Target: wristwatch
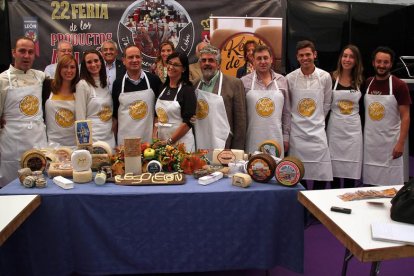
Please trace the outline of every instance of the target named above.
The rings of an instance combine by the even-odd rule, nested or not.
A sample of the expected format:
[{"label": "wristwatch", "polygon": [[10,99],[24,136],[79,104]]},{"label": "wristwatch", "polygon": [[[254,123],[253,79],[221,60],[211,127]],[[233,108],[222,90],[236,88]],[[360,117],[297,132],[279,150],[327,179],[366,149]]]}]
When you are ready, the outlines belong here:
[{"label": "wristwatch", "polygon": [[171,137],[167,139],[167,145],[169,145],[173,144],[173,141]]}]

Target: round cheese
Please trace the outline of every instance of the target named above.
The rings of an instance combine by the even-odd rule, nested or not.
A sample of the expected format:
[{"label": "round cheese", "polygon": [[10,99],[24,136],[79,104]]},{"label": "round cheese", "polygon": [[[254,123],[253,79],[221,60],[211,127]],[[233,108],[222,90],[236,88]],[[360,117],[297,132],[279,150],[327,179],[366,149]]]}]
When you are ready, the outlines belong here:
[{"label": "round cheese", "polygon": [[283,159],[278,164],[275,171],[275,176],[278,182],[283,185],[288,186],[293,186],[300,182],[304,175],[304,166],[302,162],[297,158],[292,156],[290,156]]},{"label": "round cheese", "polygon": [[73,171],[73,182],[78,183],[84,183],[91,182],[92,180],[92,171],[89,167],[89,169],[85,171]]},{"label": "round cheese", "polygon": [[27,188],[31,188],[35,187],[36,181],[36,177],[32,176],[27,176],[23,181],[23,186]]},{"label": "round cheese", "polygon": [[92,157],[89,151],[85,150],[75,150],[72,154],[71,158],[72,166],[74,171],[85,171],[90,170],[92,163]]},{"label": "round cheese", "polygon": [[276,162],[275,161],[270,155],[262,153],[263,154],[258,154],[251,157],[247,165],[247,172],[252,178],[254,180],[257,182],[268,182],[274,175],[275,170],[276,166]]},{"label": "round cheese", "polygon": [[259,146],[259,151],[269,154],[276,157],[280,157],[281,155],[281,147],[279,143],[277,141],[273,140],[264,140]]},{"label": "round cheese", "polygon": [[96,185],[102,185],[106,183],[107,176],[105,172],[101,171],[103,172],[98,172],[95,176],[94,181]]},{"label": "round cheese", "polygon": [[98,142],[94,142],[92,146],[93,147],[92,154],[103,154],[112,155],[112,150],[109,144],[105,142],[101,141],[96,141]]},{"label": "round cheese", "polygon": [[71,156],[73,152],[72,149],[71,149],[67,147],[60,147],[55,150],[55,154],[57,159],[57,161],[62,162],[66,161],[70,161],[71,160]]},{"label": "round cheese", "polygon": [[27,151],[22,154],[21,159],[21,167],[24,168],[29,168],[33,171],[35,171],[39,170],[43,171],[46,167],[47,162],[46,157],[41,151],[32,149]]},{"label": "round cheese", "polygon": [[150,161],[147,165],[146,170],[147,168],[147,172],[151,173],[155,173],[163,171],[162,170],[162,166],[160,162],[156,160],[154,160]]}]

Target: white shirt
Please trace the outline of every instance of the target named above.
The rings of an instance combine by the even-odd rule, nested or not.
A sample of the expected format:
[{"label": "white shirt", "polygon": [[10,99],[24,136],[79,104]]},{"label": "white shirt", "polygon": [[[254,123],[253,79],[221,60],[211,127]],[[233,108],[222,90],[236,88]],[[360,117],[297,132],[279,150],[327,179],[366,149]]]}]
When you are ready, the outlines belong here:
[{"label": "white shirt", "polygon": [[57,63],[55,63],[47,65],[44,71],[44,72],[47,78],[48,77],[54,79],[55,73],[57,67]]},{"label": "white shirt", "polygon": [[105,65],[107,75],[109,91],[113,92],[112,91],[112,88],[113,84],[116,79],[116,61],[113,61],[112,65],[111,63],[110,65],[106,63],[106,67]]}]

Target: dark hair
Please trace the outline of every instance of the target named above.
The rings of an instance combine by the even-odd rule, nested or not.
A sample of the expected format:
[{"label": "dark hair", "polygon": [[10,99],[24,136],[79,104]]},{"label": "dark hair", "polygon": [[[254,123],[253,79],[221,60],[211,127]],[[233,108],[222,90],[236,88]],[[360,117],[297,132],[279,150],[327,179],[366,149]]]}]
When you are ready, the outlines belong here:
[{"label": "dark hair", "polygon": [[271,48],[266,45],[258,45],[255,49],[253,53],[253,55],[260,52],[267,51],[269,52],[271,58],[273,56],[272,53]]},{"label": "dark hair", "polygon": [[161,52],[163,47],[167,45],[169,45],[171,48],[173,53],[175,52],[175,48],[173,43],[170,41],[165,41],[161,43],[158,50],[159,50],[158,52],[158,56],[156,60],[156,62],[162,61]]},{"label": "dark hair", "polygon": [[54,78],[51,83],[51,89],[53,94],[57,94],[59,91],[62,85],[62,80],[61,71],[63,67],[68,65],[69,64],[73,61],[75,62],[76,71],[74,79],[71,80],[71,91],[73,94],[76,90],[76,84],[78,83],[79,79],[79,67],[77,62],[75,58],[71,55],[66,55],[62,57],[58,61],[57,65]]},{"label": "dark hair", "polygon": [[126,51],[130,48],[137,48],[139,51],[141,55],[141,49],[140,51],[139,47],[134,44],[130,44],[124,48],[122,56],[124,57],[122,58],[126,58]]},{"label": "dark hair", "polygon": [[255,48],[256,49],[258,45],[258,43],[254,40],[248,40],[244,43],[243,48],[244,53],[243,51],[243,53],[245,61],[247,61],[247,53],[248,49],[247,48],[249,47],[246,47],[250,44],[253,44]]},{"label": "dark hair", "polygon": [[[174,52],[167,57],[167,63],[172,59],[178,57],[184,69],[184,72],[183,72],[179,81],[179,83],[181,83],[184,85],[189,85],[191,86],[192,84],[189,79],[189,63],[187,55],[183,53],[179,52]],[[167,74],[166,80],[164,84],[164,87],[169,85],[169,77]]]},{"label": "dark hair", "polygon": [[383,53],[389,54],[391,58],[391,62],[393,65],[395,57],[395,53],[391,48],[384,46],[380,46],[376,48],[372,54],[372,61],[375,61],[376,54],[380,52]]},{"label": "dark hair", "polygon": [[25,40],[29,41],[33,43],[33,45],[35,45],[34,40],[30,38],[25,36],[20,36],[22,37],[18,37],[15,41],[14,48],[12,49],[16,49],[17,47],[17,43],[21,40]]},{"label": "dark hair", "polygon": [[351,50],[354,56],[355,64],[355,65],[352,69],[351,75],[352,79],[352,86],[355,88],[359,89],[361,86],[363,82],[363,67],[362,58],[359,50],[357,46],[350,44],[343,48],[337,62],[337,66],[336,70],[332,73],[333,78],[335,79],[338,77],[340,77],[343,71],[342,63],[341,61],[344,54],[344,51],[347,49]]},{"label": "dark hair", "polygon": [[311,48],[311,49],[313,52],[317,50],[316,49],[315,46],[313,42],[308,40],[303,40],[298,42],[297,41],[296,48],[296,52],[297,52],[302,49],[307,48]]},{"label": "dark hair", "polygon": [[80,79],[83,79],[94,87],[98,87],[95,82],[89,71],[87,70],[86,65],[85,57],[89,54],[96,54],[98,57],[101,63],[101,67],[99,72],[99,76],[101,87],[103,88],[107,86],[107,78],[105,64],[104,60],[100,52],[94,49],[84,51],[82,60],[81,65]]}]

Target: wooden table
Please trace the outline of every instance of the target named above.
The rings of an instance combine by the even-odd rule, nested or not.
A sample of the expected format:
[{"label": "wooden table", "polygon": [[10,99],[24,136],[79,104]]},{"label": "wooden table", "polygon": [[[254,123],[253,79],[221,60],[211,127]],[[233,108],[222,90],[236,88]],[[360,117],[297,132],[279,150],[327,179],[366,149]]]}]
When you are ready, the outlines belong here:
[{"label": "wooden table", "polygon": [[[378,187],[343,189],[304,191],[298,192],[298,200],[340,241],[346,248],[346,252],[342,271],[342,275],[346,275],[348,261],[354,256],[361,262],[372,262],[371,275],[377,275],[381,261],[386,260],[409,257],[414,257],[414,246],[372,240],[371,231],[371,223],[376,222],[393,222],[390,218],[390,210],[391,204],[389,198],[383,199],[362,200],[345,202],[340,199],[338,195],[359,190],[383,190],[389,187]],[[338,213],[330,211],[331,206],[343,207],[352,209],[352,213],[348,214]],[[383,205],[374,205],[367,202],[370,201],[383,202]],[[402,185],[393,187],[400,189]]]},{"label": "wooden table", "polygon": [[39,195],[10,195],[5,196],[0,196],[0,247],[13,233],[33,212],[41,204],[41,200]]}]

